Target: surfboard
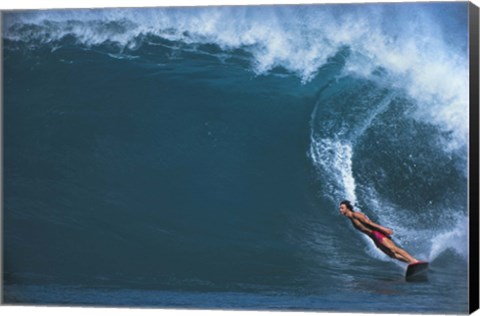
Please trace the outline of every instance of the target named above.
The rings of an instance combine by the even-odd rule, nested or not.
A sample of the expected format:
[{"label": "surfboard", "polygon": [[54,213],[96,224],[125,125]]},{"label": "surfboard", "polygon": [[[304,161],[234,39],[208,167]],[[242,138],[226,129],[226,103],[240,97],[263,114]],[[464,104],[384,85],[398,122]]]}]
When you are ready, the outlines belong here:
[{"label": "surfboard", "polygon": [[405,277],[407,281],[423,280],[427,280],[427,275],[429,263],[420,261],[420,262],[415,263],[408,265]]}]

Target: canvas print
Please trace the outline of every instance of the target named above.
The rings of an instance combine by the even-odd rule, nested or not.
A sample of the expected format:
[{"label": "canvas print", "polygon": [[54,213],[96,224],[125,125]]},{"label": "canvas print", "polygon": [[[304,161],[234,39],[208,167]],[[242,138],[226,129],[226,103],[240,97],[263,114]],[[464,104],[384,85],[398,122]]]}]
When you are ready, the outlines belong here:
[{"label": "canvas print", "polygon": [[468,198],[469,128],[469,5],[466,1],[431,3],[396,3],[28,10],[2,11],[3,113],[3,303],[11,305],[45,305],[264,310],[461,314],[469,311],[469,209]]}]

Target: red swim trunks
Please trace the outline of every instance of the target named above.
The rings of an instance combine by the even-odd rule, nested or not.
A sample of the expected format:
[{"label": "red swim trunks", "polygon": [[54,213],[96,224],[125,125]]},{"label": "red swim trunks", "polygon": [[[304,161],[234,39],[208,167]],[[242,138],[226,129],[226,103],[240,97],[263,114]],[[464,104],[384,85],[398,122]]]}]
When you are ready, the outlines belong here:
[{"label": "red swim trunks", "polygon": [[378,231],[372,231],[371,235],[370,236],[374,241],[377,246],[381,245],[384,238],[388,238],[385,235]]}]

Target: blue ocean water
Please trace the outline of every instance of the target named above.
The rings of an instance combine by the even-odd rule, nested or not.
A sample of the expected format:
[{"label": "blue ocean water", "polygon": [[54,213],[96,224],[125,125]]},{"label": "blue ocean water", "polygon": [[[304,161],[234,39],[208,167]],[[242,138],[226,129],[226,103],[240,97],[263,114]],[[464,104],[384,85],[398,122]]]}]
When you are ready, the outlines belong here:
[{"label": "blue ocean water", "polygon": [[[468,36],[466,3],[395,4],[67,10],[3,12],[4,167],[4,302],[8,304],[131,306],[228,309],[464,313],[468,311],[468,216],[467,201],[468,113]],[[385,256],[338,213],[338,202],[347,198],[372,219],[395,230],[394,241],[420,259],[431,261],[428,282],[404,282],[405,265]]]}]

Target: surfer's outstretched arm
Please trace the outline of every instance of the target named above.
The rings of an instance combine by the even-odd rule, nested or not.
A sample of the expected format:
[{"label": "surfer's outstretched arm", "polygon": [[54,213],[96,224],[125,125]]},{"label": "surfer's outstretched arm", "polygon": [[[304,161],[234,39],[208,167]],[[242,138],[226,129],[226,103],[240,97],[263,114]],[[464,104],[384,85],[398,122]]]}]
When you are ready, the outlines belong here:
[{"label": "surfer's outstretched arm", "polygon": [[393,235],[393,230],[390,229],[382,226],[370,220],[368,217],[361,213],[357,212],[355,214],[355,218],[359,220],[364,224],[367,225],[372,228],[379,231],[387,236]]},{"label": "surfer's outstretched arm", "polygon": [[396,259],[403,261],[409,264],[414,263],[419,261],[403,249],[394,244],[388,237],[393,234],[392,230],[375,223],[362,213],[356,212],[354,217],[365,225],[379,231],[388,238],[382,238],[377,242],[377,246],[385,253],[389,256]]}]

